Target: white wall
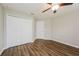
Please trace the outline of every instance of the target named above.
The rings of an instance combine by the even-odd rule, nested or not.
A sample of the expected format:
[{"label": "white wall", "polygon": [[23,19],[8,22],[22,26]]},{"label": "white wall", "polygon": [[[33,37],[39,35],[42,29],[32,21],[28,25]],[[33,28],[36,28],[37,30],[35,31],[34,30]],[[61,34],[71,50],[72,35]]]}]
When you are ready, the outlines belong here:
[{"label": "white wall", "polygon": [[46,39],[50,39],[48,40],[52,39],[52,32],[51,34],[52,30],[52,25],[51,27],[52,23],[51,25],[51,19],[43,19],[39,20],[36,20],[36,33],[35,31],[36,35],[36,38]]},{"label": "white wall", "polygon": [[41,39],[45,38],[45,24],[44,20],[37,20],[36,23],[36,38],[43,38]]},{"label": "white wall", "polygon": [[0,50],[2,50],[4,46],[3,42],[4,44],[4,34],[3,36],[4,30],[4,26],[3,13],[3,8],[0,4]]},{"label": "white wall", "polygon": [[45,38],[50,40],[51,38],[52,40],[52,28],[51,24],[52,26],[51,19],[46,19],[44,20],[45,22]]},{"label": "white wall", "polygon": [[68,44],[72,46],[79,47],[79,10],[74,10],[76,11],[73,11],[69,13],[64,14],[53,19],[52,20],[52,40],[54,40],[64,43]]}]

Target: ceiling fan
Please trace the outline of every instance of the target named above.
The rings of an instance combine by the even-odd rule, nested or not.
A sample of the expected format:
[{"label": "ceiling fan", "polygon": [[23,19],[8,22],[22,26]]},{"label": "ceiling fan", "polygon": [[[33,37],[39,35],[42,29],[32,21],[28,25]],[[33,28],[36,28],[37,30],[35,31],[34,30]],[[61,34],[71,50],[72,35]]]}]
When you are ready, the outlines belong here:
[{"label": "ceiling fan", "polygon": [[49,7],[43,11],[41,12],[43,13],[51,9],[53,10],[53,13],[56,13],[58,9],[59,8],[65,6],[72,5],[74,3],[60,3],[56,4],[50,3],[46,3],[51,6]]}]

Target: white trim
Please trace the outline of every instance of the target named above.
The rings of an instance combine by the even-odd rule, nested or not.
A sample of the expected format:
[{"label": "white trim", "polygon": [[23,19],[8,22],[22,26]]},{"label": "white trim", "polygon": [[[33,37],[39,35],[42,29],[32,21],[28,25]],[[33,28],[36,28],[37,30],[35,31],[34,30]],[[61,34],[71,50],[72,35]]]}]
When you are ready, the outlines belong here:
[{"label": "white trim", "polygon": [[3,50],[1,50],[0,52],[0,56],[2,54]]},{"label": "white trim", "polygon": [[6,48],[2,48],[4,49],[0,50],[0,56],[2,54],[5,49],[8,49]]},{"label": "white trim", "polygon": [[4,50],[4,49],[0,51],[0,56]]},{"label": "white trim", "polygon": [[63,42],[59,42],[69,46],[71,46],[75,48],[79,48],[79,46],[74,45]]},{"label": "white trim", "polygon": [[[53,40],[54,41],[61,43],[66,45],[71,46],[75,48],[78,48],[79,50],[79,46],[73,45],[63,41]],[[50,40],[52,40],[51,38]]]}]

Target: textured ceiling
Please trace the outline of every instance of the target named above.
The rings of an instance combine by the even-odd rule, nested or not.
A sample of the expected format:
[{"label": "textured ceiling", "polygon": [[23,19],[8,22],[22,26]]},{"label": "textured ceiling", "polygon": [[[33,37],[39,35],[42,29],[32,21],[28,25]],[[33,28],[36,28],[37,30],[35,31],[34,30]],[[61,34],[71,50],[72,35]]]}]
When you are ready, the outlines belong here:
[{"label": "textured ceiling", "polygon": [[54,15],[51,9],[44,13],[41,12],[50,6],[49,5],[45,3],[5,3],[3,4],[2,5],[8,8],[9,9],[10,9],[22,12],[24,13],[33,15],[36,19],[47,19],[48,18],[49,19],[54,17],[57,16],[67,13],[71,12],[72,11],[79,10],[79,4],[75,4],[70,6],[66,6],[62,8],[58,9],[57,13],[55,14]]}]

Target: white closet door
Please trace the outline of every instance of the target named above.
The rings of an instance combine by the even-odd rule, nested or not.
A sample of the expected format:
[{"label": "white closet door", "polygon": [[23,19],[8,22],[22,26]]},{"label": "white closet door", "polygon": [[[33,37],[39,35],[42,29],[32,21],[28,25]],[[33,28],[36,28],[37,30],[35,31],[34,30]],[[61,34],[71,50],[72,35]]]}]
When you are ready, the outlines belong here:
[{"label": "white closet door", "polygon": [[6,29],[7,27],[6,33],[7,31],[7,47],[10,47],[22,44],[26,43],[31,42],[33,37],[32,32],[33,32],[32,29],[33,31],[32,26],[33,20],[29,19],[25,19],[11,16],[7,16]]}]

